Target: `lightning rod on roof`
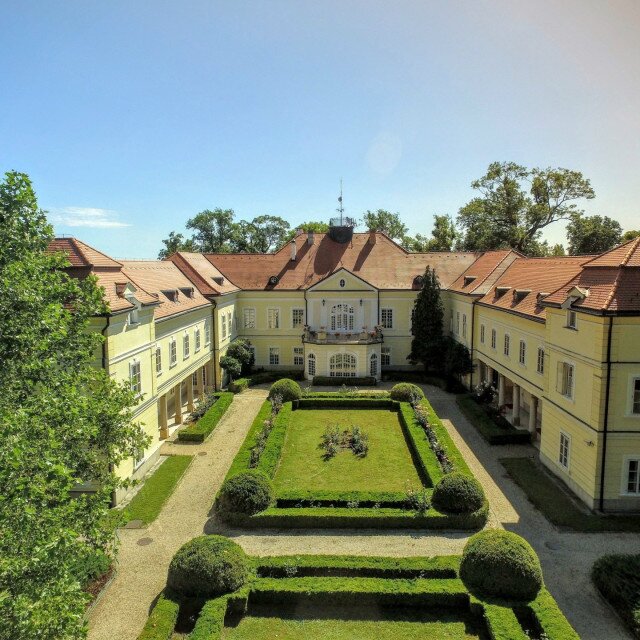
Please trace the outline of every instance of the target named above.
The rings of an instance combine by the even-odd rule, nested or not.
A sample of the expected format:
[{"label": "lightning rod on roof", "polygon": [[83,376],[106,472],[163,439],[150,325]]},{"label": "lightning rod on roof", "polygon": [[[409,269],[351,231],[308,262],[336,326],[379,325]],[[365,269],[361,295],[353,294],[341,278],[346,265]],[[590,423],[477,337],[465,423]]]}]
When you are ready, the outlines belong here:
[{"label": "lightning rod on roof", "polygon": [[340,220],[342,226],[343,220],[344,209],[343,204],[343,190],[342,177],[340,180],[340,195],[338,198],[339,206],[336,210],[340,215]]}]

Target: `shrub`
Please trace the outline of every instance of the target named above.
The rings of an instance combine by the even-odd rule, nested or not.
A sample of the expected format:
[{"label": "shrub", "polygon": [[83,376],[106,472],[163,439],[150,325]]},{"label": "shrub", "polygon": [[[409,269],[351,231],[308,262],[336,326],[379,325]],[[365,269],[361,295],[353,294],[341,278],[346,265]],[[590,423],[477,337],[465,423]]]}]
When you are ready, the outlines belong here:
[{"label": "shrub", "polygon": [[219,495],[219,503],[223,511],[242,513],[252,515],[264,510],[270,505],[274,498],[271,482],[264,473],[256,470],[249,470],[240,473],[228,479],[223,483]]},{"label": "shrub", "polygon": [[425,398],[423,391],[417,385],[409,383],[398,383],[390,390],[390,396],[392,400],[403,402],[409,402],[413,404]]},{"label": "shrub", "polygon": [[238,379],[231,381],[228,386],[228,390],[233,393],[237,394],[242,392],[248,388],[250,384],[249,378],[238,378]]},{"label": "shrub", "polygon": [[445,513],[471,513],[481,508],[485,500],[485,495],[482,486],[475,478],[467,476],[458,472],[452,472],[442,477],[440,481],[435,486],[432,497],[433,506],[439,511]]},{"label": "shrub", "polygon": [[232,356],[228,355],[224,355],[224,356],[220,358],[220,364],[221,368],[225,370],[231,379],[235,379],[241,375],[242,366],[241,362]]},{"label": "shrub", "polygon": [[302,396],[302,391],[299,384],[295,381],[287,378],[276,381],[271,387],[269,393],[269,399],[278,394],[281,397],[283,402],[287,402],[300,399]]},{"label": "shrub", "polygon": [[535,598],[543,584],[540,562],[535,552],[526,540],[514,533],[501,530],[487,530],[478,533],[471,537],[464,548],[459,575],[469,590],[483,596],[492,596],[515,600],[531,601]]},{"label": "shrub", "polygon": [[206,598],[233,592],[244,584],[248,576],[248,560],[242,548],[232,541],[222,536],[212,535],[205,535],[193,539],[182,546],[174,556],[169,567],[167,586],[180,595]]},{"label": "shrub", "polygon": [[224,392],[216,395],[217,399],[213,405],[208,409],[205,415],[194,424],[192,424],[178,432],[178,440],[182,442],[203,442],[213,431],[233,400],[233,394],[228,392]]}]

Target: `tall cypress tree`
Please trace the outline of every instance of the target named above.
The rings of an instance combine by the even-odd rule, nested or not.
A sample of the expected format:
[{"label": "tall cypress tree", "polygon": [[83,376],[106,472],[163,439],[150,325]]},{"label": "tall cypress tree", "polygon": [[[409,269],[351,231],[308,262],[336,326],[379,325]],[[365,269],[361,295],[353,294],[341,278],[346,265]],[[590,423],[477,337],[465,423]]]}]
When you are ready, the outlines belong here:
[{"label": "tall cypress tree", "polygon": [[434,270],[427,266],[424,275],[422,288],[415,301],[412,322],[412,332],[413,336],[410,353],[408,359],[413,365],[422,364],[426,370],[440,370],[443,359],[442,347],[443,339],[443,320],[444,312],[439,281]]}]

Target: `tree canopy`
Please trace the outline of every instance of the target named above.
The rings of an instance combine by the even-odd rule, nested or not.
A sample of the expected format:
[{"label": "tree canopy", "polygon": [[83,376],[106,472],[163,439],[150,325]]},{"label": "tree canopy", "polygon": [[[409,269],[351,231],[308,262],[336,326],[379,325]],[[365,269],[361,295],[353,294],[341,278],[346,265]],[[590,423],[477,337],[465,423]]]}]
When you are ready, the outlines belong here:
[{"label": "tree canopy", "polygon": [[397,240],[402,241],[405,237],[408,231],[408,227],[401,221],[399,213],[392,213],[383,209],[379,209],[375,211],[367,210],[363,215],[363,223],[366,227],[368,231],[376,231],[383,232],[391,238]]},{"label": "tree canopy", "polygon": [[[54,233],[39,207],[28,175],[10,171],[0,185],[0,389],[0,428],[0,619],[2,623],[2,637],[75,640],[87,636],[84,619],[86,596],[79,566],[93,556],[110,552],[114,531],[106,525],[110,494],[120,483],[112,469],[144,448],[148,442],[139,425],[132,422],[133,393],[126,385],[114,383],[104,371],[94,367],[95,353],[100,351],[101,334],[89,330],[90,318],[106,312],[102,292],[92,277],[81,280],[69,277],[63,269],[69,264],[66,257],[46,252]],[[79,483],[91,481],[96,491],[72,499],[72,491]]]},{"label": "tree canopy", "polygon": [[622,236],[622,229],[620,223],[608,217],[596,215],[586,216],[577,213],[572,216],[567,228],[567,235],[569,243],[569,251],[570,255],[591,254],[598,254],[609,250],[621,242]]},{"label": "tree canopy", "polygon": [[444,309],[440,293],[440,286],[438,278],[434,270],[427,266],[424,274],[422,287],[415,300],[412,318],[412,336],[411,351],[408,357],[411,364],[421,364],[427,369],[438,370],[442,362],[442,354],[441,350],[443,335],[443,323]]}]

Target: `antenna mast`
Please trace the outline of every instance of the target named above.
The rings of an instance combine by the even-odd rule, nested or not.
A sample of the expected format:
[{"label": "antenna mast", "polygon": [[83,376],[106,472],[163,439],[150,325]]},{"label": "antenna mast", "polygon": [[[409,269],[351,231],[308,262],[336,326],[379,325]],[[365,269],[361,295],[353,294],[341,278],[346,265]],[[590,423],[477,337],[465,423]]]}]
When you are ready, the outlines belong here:
[{"label": "antenna mast", "polygon": [[343,182],[341,177],[340,182],[340,195],[338,199],[339,205],[339,207],[335,210],[340,213],[340,221],[342,227],[343,221],[343,215],[344,211],[343,202]]}]

